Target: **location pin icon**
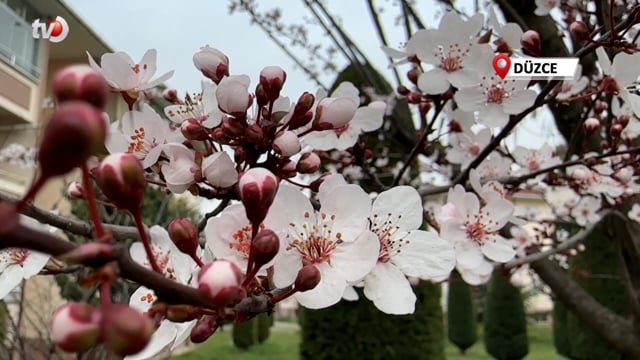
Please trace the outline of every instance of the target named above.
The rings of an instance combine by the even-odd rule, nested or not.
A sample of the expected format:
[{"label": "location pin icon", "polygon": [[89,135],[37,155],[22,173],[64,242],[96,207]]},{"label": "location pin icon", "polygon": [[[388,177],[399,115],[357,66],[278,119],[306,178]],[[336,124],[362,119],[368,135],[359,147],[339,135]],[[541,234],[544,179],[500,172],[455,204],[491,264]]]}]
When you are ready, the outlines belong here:
[{"label": "location pin icon", "polygon": [[508,55],[504,54],[498,54],[494,57],[493,62],[493,67],[496,73],[500,78],[504,79],[508,73],[510,68],[511,63],[510,58]]}]

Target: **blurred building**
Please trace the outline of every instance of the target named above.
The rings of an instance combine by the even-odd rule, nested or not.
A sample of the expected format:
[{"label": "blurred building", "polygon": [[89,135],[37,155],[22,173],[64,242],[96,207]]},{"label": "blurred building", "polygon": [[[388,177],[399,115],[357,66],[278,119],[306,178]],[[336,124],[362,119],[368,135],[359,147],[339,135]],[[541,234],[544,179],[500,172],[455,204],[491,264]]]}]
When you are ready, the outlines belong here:
[{"label": "blurred building", "polygon": [[[90,27],[61,0],[0,0],[0,150],[10,148],[18,152],[22,149],[32,149],[37,146],[40,132],[52,111],[51,80],[58,70],[70,64],[87,64],[87,52],[98,58],[104,53],[113,51]],[[46,326],[51,313],[61,301],[57,287],[51,277],[36,277],[28,281],[9,298],[9,308],[20,336],[29,339],[22,353],[13,352],[12,359],[50,359],[52,349],[47,336]],[[0,164],[0,192],[17,197],[22,195],[34,179],[35,167],[13,162],[4,159]],[[63,214],[70,208],[63,199],[66,179],[59,179],[49,183],[36,199],[36,206],[48,210],[55,209]],[[59,16],[65,20],[69,29],[68,34],[63,41],[55,43],[45,39],[35,38],[32,24],[37,18],[43,24]],[[115,95],[106,110],[115,119],[124,112],[124,107]]]}]

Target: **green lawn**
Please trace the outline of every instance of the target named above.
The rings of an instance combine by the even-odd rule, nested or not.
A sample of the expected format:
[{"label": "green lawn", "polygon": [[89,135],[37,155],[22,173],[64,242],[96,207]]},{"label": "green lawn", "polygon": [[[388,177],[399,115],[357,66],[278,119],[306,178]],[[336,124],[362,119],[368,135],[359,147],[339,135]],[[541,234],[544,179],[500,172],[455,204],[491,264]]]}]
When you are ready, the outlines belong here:
[{"label": "green lawn", "polygon": [[[248,351],[240,350],[231,345],[229,330],[215,334],[211,339],[187,353],[170,358],[175,360],[297,360],[298,350],[299,330],[286,328],[273,331],[270,338],[264,343],[253,347]],[[550,326],[533,325],[528,328],[530,343],[529,355],[525,360],[554,360],[563,358],[556,354],[552,343]],[[483,344],[481,340],[469,349],[465,355],[461,355],[455,347],[447,343],[446,350],[447,360],[475,360],[492,359],[485,352]]]}]

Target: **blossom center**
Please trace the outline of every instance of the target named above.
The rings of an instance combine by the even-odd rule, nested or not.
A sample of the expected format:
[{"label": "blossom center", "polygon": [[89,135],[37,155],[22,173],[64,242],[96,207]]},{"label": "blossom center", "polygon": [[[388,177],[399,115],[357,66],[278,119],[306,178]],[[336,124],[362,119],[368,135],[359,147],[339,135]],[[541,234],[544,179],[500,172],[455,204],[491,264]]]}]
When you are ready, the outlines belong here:
[{"label": "blossom center", "polygon": [[540,169],[540,161],[534,156],[533,156],[529,158],[527,162],[527,166],[530,171],[536,171]]},{"label": "blossom center", "polygon": [[455,43],[448,46],[448,52],[444,46],[439,46],[435,57],[440,57],[440,68],[449,73],[457,71],[463,68],[463,61],[464,57],[468,55],[469,51],[469,47],[462,49],[459,44]]},{"label": "blossom center", "polygon": [[[234,249],[241,255],[246,258],[248,258],[251,246],[252,234],[252,229],[251,225],[247,225],[238,229],[232,233],[232,237],[233,241],[228,244],[230,249]],[[264,224],[260,224],[260,231],[265,229]]]},{"label": "blossom center", "polygon": [[395,255],[401,252],[401,249],[403,245],[409,244],[409,241],[401,237],[392,236],[400,229],[395,222],[401,219],[402,215],[395,216],[391,213],[387,213],[385,217],[381,217],[377,214],[375,214],[369,219],[370,223],[370,230],[377,235],[380,245],[380,249],[378,259],[378,263],[387,263]]},{"label": "blossom center", "polygon": [[158,266],[162,271],[162,273],[170,279],[176,281],[177,279],[175,275],[175,270],[170,266],[170,256],[169,252],[162,249],[153,244],[151,244],[152,253]]},{"label": "blossom center", "polygon": [[14,265],[18,265],[23,266],[24,262],[28,259],[30,253],[28,249],[16,248],[8,248],[6,251],[8,255],[8,260],[9,264]]},{"label": "blossom center", "polygon": [[146,139],[145,128],[141,127],[134,130],[134,134],[130,135],[130,140],[128,148],[127,153],[137,153],[148,154],[149,150],[157,146],[158,144],[155,138],[151,139]]},{"label": "blossom center", "polygon": [[487,232],[486,233],[485,225],[477,219],[472,222],[466,221],[464,224],[467,238],[479,244],[480,246],[484,244]]},{"label": "blossom center", "polygon": [[342,234],[339,232],[334,232],[332,228],[336,217],[335,215],[328,215],[320,212],[319,216],[313,217],[307,210],[303,215],[305,220],[300,224],[290,223],[291,230],[289,236],[293,237],[286,249],[288,251],[293,250],[297,251],[301,258],[304,265],[313,264],[319,264],[330,260],[330,256],[336,248],[342,241]]},{"label": "blossom center", "polygon": [[147,293],[141,296],[139,300],[146,303],[151,304],[155,301],[155,296],[150,292]]},{"label": "blossom center", "polygon": [[503,101],[508,95],[505,90],[501,87],[497,85],[493,85],[490,89],[489,88],[486,94],[487,98],[487,102],[490,103],[501,104]]},{"label": "blossom center", "polygon": [[471,144],[470,146],[469,144],[468,150],[467,150],[469,154],[473,156],[477,156],[480,152],[480,147],[476,144]]}]

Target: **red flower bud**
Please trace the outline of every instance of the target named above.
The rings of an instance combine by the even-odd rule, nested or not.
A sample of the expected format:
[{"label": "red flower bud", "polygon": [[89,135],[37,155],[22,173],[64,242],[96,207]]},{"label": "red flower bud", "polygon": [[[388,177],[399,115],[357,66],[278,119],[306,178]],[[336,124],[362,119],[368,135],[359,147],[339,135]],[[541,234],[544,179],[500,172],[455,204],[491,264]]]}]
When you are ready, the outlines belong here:
[{"label": "red flower bud", "polygon": [[312,111],[308,111],[305,113],[303,113],[299,115],[294,113],[290,119],[288,125],[289,130],[294,130],[302,127],[307,125],[308,123],[312,121],[314,116]]},{"label": "red flower bud", "polygon": [[119,356],[133,355],[141,351],[146,347],[152,336],[155,330],[153,320],[136,310],[126,305],[118,304],[110,304],[102,313],[103,318],[101,326],[102,326],[103,339],[105,347],[113,353]]},{"label": "red flower bud", "polygon": [[196,343],[201,343],[207,340],[210,336],[214,334],[218,327],[218,323],[215,317],[209,316],[203,316],[197,323],[193,329],[191,330],[190,337],[191,342]]},{"label": "red flower bud", "polygon": [[266,229],[259,232],[258,233],[251,243],[251,251],[255,267],[259,268],[271,261],[275,257],[279,250],[280,242],[278,237],[274,231]]},{"label": "red flower bud", "polygon": [[70,183],[67,189],[67,195],[72,198],[83,199],[84,197],[84,190],[82,186],[79,182],[75,182],[75,181]]},{"label": "red flower bud", "polygon": [[53,341],[59,348],[67,352],[84,352],[97,345],[99,341],[99,315],[97,311],[87,303],[73,303],[62,304],[55,312],[52,317],[49,327],[50,334]]},{"label": "red flower bud", "polygon": [[587,25],[584,22],[580,21],[575,21],[570,24],[569,29],[571,35],[574,39],[584,41],[590,39],[591,35]]},{"label": "red flower bud", "polygon": [[262,223],[265,218],[278,190],[279,180],[272,172],[264,168],[259,167],[250,169],[241,176],[239,180],[240,198],[246,210],[247,218],[255,225]]},{"label": "red flower bud", "polygon": [[201,141],[208,140],[209,136],[207,129],[203,127],[201,123],[195,119],[191,118],[183,121],[180,127],[181,132],[184,137],[189,140]]},{"label": "red flower bud", "polygon": [[321,280],[321,276],[320,272],[315,265],[310,264],[306,265],[300,269],[295,280],[294,287],[297,291],[302,292],[310,290],[316,287]]},{"label": "red flower bud", "polygon": [[198,291],[211,302],[214,307],[222,307],[235,305],[247,295],[241,285],[242,277],[242,273],[236,264],[230,261],[222,259],[205,265],[200,271],[198,277]]},{"label": "red flower bud", "polygon": [[173,104],[177,104],[180,102],[178,98],[177,90],[174,88],[166,88],[162,93],[162,95],[163,99]]},{"label": "red flower bud", "polygon": [[257,104],[260,108],[268,104],[269,100],[267,94],[263,85],[259,83],[256,87],[255,94]]},{"label": "red flower bud", "polygon": [[619,137],[623,130],[623,126],[622,125],[618,123],[613,123],[615,124],[611,125],[610,132],[612,137],[616,138]]},{"label": "red flower bud", "polygon": [[310,174],[318,171],[321,165],[321,159],[316,153],[312,152],[308,152],[303,154],[300,158],[296,166],[297,172],[304,174]]},{"label": "red flower bud", "polygon": [[349,123],[354,116],[358,107],[358,105],[352,99],[344,97],[329,97],[321,100],[318,104],[316,110],[316,115],[313,121],[313,130],[322,130],[337,129],[342,127]]},{"label": "red flower bud", "polygon": [[541,45],[540,36],[538,32],[534,30],[527,30],[522,36],[520,40],[521,45],[525,53],[534,56],[541,56]]},{"label": "red flower bud", "polygon": [[277,66],[266,66],[260,73],[260,84],[263,87],[268,99],[273,102],[275,100],[280,96],[280,92],[286,79],[286,72],[281,68]]},{"label": "red flower bud", "polygon": [[313,181],[309,184],[309,188],[314,192],[318,192],[319,190],[319,188],[327,177],[331,175],[331,173],[325,173],[320,176],[320,177]]},{"label": "red flower bud", "polygon": [[52,81],[53,93],[59,104],[60,103],[73,100],[81,100],[87,102],[99,109],[104,109],[108,99],[109,91],[109,87],[102,74],[94,70],[89,65],[73,65],[64,68],[57,73]]},{"label": "red flower bud", "polygon": [[245,131],[245,135],[248,141],[255,144],[259,144],[263,142],[264,138],[264,133],[261,127],[257,124],[252,124],[247,127]]},{"label": "red flower bud", "polygon": [[102,161],[98,169],[96,179],[98,185],[106,197],[114,203],[117,207],[134,212],[139,210],[143,200],[145,183],[144,170],[140,161],[134,155],[127,153],[119,153],[110,155]]},{"label": "red flower bud", "polygon": [[240,121],[236,119],[225,116],[222,120],[222,124],[221,128],[223,129],[225,136],[230,138],[234,138],[241,135],[245,132],[245,125]]},{"label": "red flower bud", "polygon": [[276,135],[272,145],[274,150],[277,153],[283,156],[289,157],[295,155],[301,150],[301,146],[297,135],[292,131],[282,131]]},{"label": "red flower bud", "polygon": [[198,228],[187,218],[176,218],[168,225],[168,232],[172,241],[180,251],[186,254],[195,256],[199,244],[198,239]]},{"label": "red flower bud", "polygon": [[91,242],[89,243],[83,244],[77,247],[73,250],[60,256],[60,259],[68,263],[82,264],[91,260],[110,259],[114,257],[115,253],[113,246],[111,244],[96,242]]},{"label": "red flower bud", "polygon": [[38,162],[44,177],[62,175],[83,164],[92,155],[104,147],[106,132],[106,124],[100,112],[94,107],[83,101],[66,101],[55,110],[46,126],[43,135],[43,139],[38,152]]},{"label": "red flower bud", "polygon": [[585,133],[588,136],[592,134],[597,130],[599,129],[600,125],[600,121],[596,118],[589,118],[584,121],[583,126]]},{"label": "red flower bud", "polygon": [[311,110],[315,101],[315,99],[314,95],[308,92],[304,92],[299,98],[294,108],[294,114],[299,115],[301,115],[307,113],[307,111]]}]

